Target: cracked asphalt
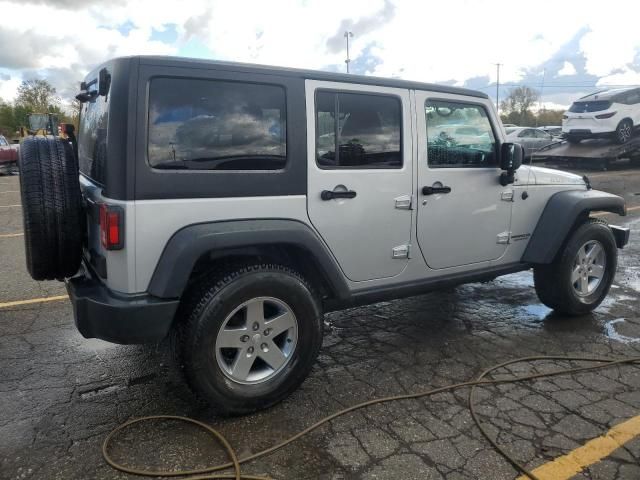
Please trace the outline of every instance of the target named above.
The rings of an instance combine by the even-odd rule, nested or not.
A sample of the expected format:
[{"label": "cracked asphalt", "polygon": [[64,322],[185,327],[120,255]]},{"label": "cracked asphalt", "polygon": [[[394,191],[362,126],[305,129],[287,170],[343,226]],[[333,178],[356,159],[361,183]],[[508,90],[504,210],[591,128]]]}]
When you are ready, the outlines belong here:
[{"label": "cracked asphalt", "polygon": [[[620,253],[620,267],[610,295],[594,314],[576,318],[559,317],[538,302],[529,271],[483,283],[327,315],[324,345],[316,366],[301,388],[282,404],[255,415],[224,420],[193,398],[173,365],[167,342],[150,346],[120,346],[82,338],[73,325],[71,306],[66,300],[0,309],[0,479],[137,479],[114,471],[103,462],[100,447],[106,434],[131,417],[162,414],[190,416],[216,426],[243,457],[274,444],[338,409],[375,397],[408,393],[467,380],[494,364],[518,357],[534,355],[640,356],[640,210],[623,219],[603,217],[632,227],[632,243]],[[423,399],[379,405],[336,420],[285,449],[242,468],[245,473],[281,479],[448,480],[517,478],[517,472],[489,446],[472,422],[467,406],[467,389]],[[640,414],[640,367],[623,366],[598,371],[481,388],[477,410],[492,436],[526,467],[534,468],[571,451],[623,421]],[[137,426],[118,436],[112,456],[126,464],[159,468],[200,467],[226,459],[214,441],[190,426],[170,422]],[[60,282],[32,282],[25,270],[22,237],[0,237],[0,302],[65,294]],[[640,479],[640,436],[584,470],[574,479]],[[629,207],[640,205],[640,170],[624,166],[609,172],[588,172],[595,187],[626,196]],[[581,364],[549,361],[513,365],[498,374],[522,375]],[[0,235],[22,231],[20,207],[0,208]],[[20,204],[18,177],[0,177],[0,206]]]}]

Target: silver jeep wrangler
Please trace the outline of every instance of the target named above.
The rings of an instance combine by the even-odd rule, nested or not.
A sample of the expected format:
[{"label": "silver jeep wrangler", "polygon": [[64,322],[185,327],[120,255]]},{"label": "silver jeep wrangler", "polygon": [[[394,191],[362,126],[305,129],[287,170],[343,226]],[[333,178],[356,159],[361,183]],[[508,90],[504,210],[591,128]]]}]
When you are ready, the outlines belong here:
[{"label": "silver jeep wrangler", "polygon": [[20,161],[28,270],[34,278],[66,280],[78,330],[86,337],[121,343],[156,342],[174,333],[181,365],[192,388],[223,413],[236,414],[267,407],[285,398],[307,377],[322,344],[323,312],[422,293],[467,282],[485,281],[509,273],[533,269],[536,289],[542,303],[567,315],[580,315],[595,309],[607,294],[616,271],[617,249],[627,244],[629,231],[589,217],[593,210],[626,214],[623,198],[591,189],[587,178],[552,170],[522,165],[522,147],[504,142],[504,130],[487,95],[464,89],[398,80],[168,57],[132,57],[110,60],[88,75],[77,98],[82,102],[79,132],[68,131],[71,142],[49,136],[26,139]]}]

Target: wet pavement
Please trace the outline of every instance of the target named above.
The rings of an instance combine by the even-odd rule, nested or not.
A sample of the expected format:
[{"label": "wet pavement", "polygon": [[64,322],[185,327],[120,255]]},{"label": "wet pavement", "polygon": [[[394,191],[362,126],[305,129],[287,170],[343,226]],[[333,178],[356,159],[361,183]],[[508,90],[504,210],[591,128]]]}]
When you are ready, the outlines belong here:
[{"label": "wet pavement", "polygon": [[[128,418],[157,414],[188,415],[216,426],[243,457],[276,443],[335,410],[375,397],[415,392],[470,379],[489,366],[512,358],[533,355],[640,356],[640,211],[633,211],[627,218],[614,221],[632,227],[632,243],[620,253],[620,267],[611,294],[593,315],[563,319],[539,303],[529,271],[493,281],[327,315],[325,337],[320,357],[310,377],[288,400],[270,410],[241,418],[223,419],[193,398],[174,367],[167,343],[150,346],[120,346],[82,338],[74,328],[70,303],[61,301],[0,309],[0,479],[116,479],[135,478],[113,471],[102,460],[100,446],[106,434]],[[383,404],[336,420],[285,449],[245,466],[244,472],[279,479],[421,479],[515,479],[518,473],[489,446],[472,422],[467,406],[466,389],[425,399]],[[518,460],[531,469],[556,458],[605,433],[610,427],[640,414],[640,367],[621,366],[605,370],[482,388],[479,394],[478,412],[493,437]],[[225,459],[219,448],[203,433],[188,426],[172,423],[137,426],[117,437],[112,456],[127,464],[158,468],[199,467]],[[0,297],[0,302],[65,294],[60,282],[35,283],[25,272],[22,237],[2,237],[22,230],[19,207],[5,207],[19,204],[18,177],[0,177]],[[640,440],[639,436],[573,478],[580,479],[640,479]],[[589,173],[595,186],[626,196],[629,206],[640,206],[640,170]],[[566,362],[518,363],[502,373],[521,375],[571,366]]]}]

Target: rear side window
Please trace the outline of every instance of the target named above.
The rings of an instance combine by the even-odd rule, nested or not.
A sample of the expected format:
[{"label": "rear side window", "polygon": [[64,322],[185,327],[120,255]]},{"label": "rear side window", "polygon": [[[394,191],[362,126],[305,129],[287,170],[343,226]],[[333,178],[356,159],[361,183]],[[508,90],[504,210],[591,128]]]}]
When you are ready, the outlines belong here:
[{"label": "rear side window", "polygon": [[104,185],[106,176],[105,178],[107,155],[107,133],[109,117],[109,96],[95,96],[93,99],[82,104],[80,115],[80,122],[78,136],[78,146],[79,168],[81,173],[99,183]]},{"label": "rear side window", "polygon": [[401,103],[397,97],[368,94],[319,91],[316,95],[316,154],[317,164],[322,168],[402,168],[401,131]]},{"label": "rear side window", "polygon": [[148,157],[151,166],[160,169],[237,170],[276,170],[285,168],[287,158],[286,141],[286,109],[285,90],[281,86],[211,80],[164,78],[151,79],[149,98]]}]

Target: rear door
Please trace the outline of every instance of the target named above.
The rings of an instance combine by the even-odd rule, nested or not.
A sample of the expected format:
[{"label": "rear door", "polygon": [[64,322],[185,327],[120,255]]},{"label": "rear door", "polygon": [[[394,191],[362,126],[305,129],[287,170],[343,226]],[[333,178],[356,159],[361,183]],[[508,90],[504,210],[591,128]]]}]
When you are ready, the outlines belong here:
[{"label": "rear door", "polygon": [[395,276],[401,273],[408,263],[411,225],[412,157],[411,125],[409,91],[402,89],[306,80],[308,148],[308,213],[311,221],[333,253],[347,278],[356,282]]}]

